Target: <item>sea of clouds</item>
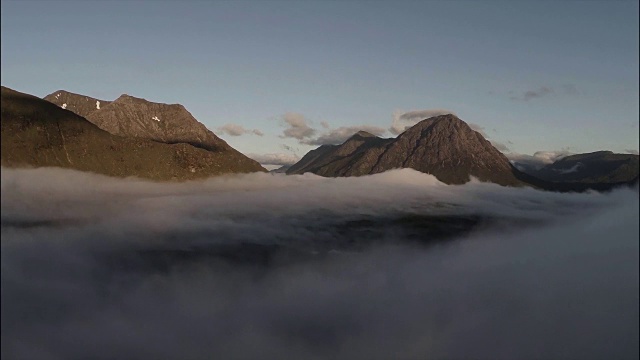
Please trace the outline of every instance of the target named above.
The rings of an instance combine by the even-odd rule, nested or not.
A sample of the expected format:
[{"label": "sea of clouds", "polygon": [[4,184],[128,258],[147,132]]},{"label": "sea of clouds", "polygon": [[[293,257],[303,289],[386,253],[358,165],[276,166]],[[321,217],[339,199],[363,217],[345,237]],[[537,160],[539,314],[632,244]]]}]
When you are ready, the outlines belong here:
[{"label": "sea of clouds", "polygon": [[[407,169],[356,178],[323,178],[312,175],[253,174],[228,176],[177,184],[157,183],[134,179],[118,179],[61,169],[1,169],[2,241],[1,245],[2,359],[530,359],[637,359],[639,354],[639,189],[622,189],[607,193],[562,194],[476,182],[453,187],[440,183],[434,177]],[[430,230],[413,224],[433,216],[481,221],[445,242],[430,243]],[[271,249],[266,262],[263,249]]]}]

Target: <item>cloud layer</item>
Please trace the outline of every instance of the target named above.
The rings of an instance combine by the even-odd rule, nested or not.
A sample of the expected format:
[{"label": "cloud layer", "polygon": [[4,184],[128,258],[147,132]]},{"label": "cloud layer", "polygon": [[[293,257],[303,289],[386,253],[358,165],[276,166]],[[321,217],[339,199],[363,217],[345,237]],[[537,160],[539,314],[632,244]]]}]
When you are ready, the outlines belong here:
[{"label": "cloud layer", "polygon": [[[322,178],[309,174],[297,176],[241,175],[180,184],[160,184],[132,179],[122,180],[58,169],[2,170],[2,357],[35,359],[100,358],[208,359],[212,356],[220,358],[390,359],[457,358],[525,359],[530,358],[630,359],[638,357],[638,189],[608,193],[558,194],[473,182],[460,186],[446,186],[429,175],[406,169],[358,178]],[[460,240],[425,246],[440,235],[431,230],[446,219],[482,219],[468,232],[455,232]],[[256,249],[280,249],[267,258]]]}]

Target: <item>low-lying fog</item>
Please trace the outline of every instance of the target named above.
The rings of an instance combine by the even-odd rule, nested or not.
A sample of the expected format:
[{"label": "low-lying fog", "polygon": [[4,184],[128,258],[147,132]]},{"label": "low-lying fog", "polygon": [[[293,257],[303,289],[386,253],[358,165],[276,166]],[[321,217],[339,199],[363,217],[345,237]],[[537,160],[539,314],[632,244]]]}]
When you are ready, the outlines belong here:
[{"label": "low-lying fog", "polygon": [[224,177],[182,184],[162,184],[130,179],[121,180],[60,169],[1,170],[2,253],[2,359],[637,359],[639,354],[639,212],[638,189],[622,189],[611,193],[559,194],[473,182],[460,186],[445,186],[432,176],[405,169],[366,177],[329,179],[310,175],[294,176],[259,174]]}]

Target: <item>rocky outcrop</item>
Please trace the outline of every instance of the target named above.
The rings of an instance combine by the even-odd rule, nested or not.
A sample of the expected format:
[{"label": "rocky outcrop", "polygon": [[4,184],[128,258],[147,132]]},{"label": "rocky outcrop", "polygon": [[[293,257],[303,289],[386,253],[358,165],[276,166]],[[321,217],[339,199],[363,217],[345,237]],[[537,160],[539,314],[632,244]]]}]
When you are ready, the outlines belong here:
[{"label": "rocky outcrop", "polygon": [[310,153],[289,169],[288,174],[295,174],[310,172],[323,176],[358,176],[378,173],[397,168],[410,168],[436,176],[440,181],[450,184],[461,184],[467,182],[473,176],[483,181],[505,185],[518,186],[524,184],[513,175],[515,170],[507,158],[479,133],[473,130],[463,121],[452,114],[433,117],[420,122],[393,139],[384,139],[365,132],[357,133],[341,145],[316,149],[314,154]]},{"label": "rocky outcrop", "polygon": [[113,176],[124,177],[133,176],[157,180],[189,180],[229,173],[242,173],[260,171],[267,171],[255,161],[250,159],[231,148],[223,142],[224,146],[212,147],[208,150],[183,143],[167,144],[143,138],[118,136],[101,129],[84,118],[71,111],[39,98],[2,87],[1,100],[2,167],[33,167],[54,166],[93,172]]}]

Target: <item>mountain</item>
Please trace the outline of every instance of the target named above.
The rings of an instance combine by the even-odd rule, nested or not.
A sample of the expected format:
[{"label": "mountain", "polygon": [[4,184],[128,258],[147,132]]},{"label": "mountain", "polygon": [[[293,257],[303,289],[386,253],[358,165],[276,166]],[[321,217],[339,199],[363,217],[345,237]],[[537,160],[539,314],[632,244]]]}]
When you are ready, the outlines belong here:
[{"label": "mountain", "polygon": [[[238,155],[244,156],[234,149],[199,122],[181,104],[166,104],[152,102],[124,94],[111,102],[96,99],[59,90],[43,98],[63,108],[66,103],[66,108],[85,118],[102,129],[112,134],[121,136],[142,138],[170,144],[177,143],[186,143],[206,150],[234,152]],[[94,103],[93,108],[88,108],[86,104]],[[95,106],[98,102],[101,106]]]},{"label": "mountain", "polygon": [[290,167],[290,165],[282,165],[284,166],[279,166],[281,167],[268,171],[271,173],[286,173],[286,172]]},{"label": "mountain", "polygon": [[[121,177],[134,176],[157,180],[189,180],[227,173],[242,173],[260,171],[267,171],[255,161],[250,159],[233,149],[221,140],[221,146],[207,150],[184,143],[167,144],[146,139],[113,135],[71,111],[39,98],[3,87],[1,87],[1,158],[2,166],[11,167],[33,167],[54,166],[74,169]],[[88,110],[88,106],[80,107],[84,102],[91,103],[94,99],[88,100],[74,96],[68,96],[68,109],[72,103],[79,112]],[[107,103],[104,107],[95,111],[101,111],[112,104]]]},{"label": "mountain", "polygon": [[579,154],[567,156],[536,171],[529,172],[529,174],[546,181],[557,182],[607,183],[612,183],[629,182],[638,177],[640,165],[638,155],[628,154],[616,154],[610,151],[598,151],[598,152]]},{"label": "mountain", "polygon": [[102,100],[82,95],[69,92],[63,90],[59,90],[45,97],[44,99],[60,106],[64,109],[69,110],[83,117],[87,118],[88,115],[97,110],[100,110],[110,103],[109,101]]},{"label": "mountain", "polygon": [[520,186],[525,184],[514,175],[515,169],[506,157],[479,133],[473,130],[463,121],[454,115],[449,114],[434,117],[421,121],[394,139],[384,139],[365,132],[358,132],[341,145],[321,147],[309,153],[287,171],[287,174],[298,174],[310,172],[323,176],[335,177],[340,176],[358,176],[383,172],[395,168],[410,168],[433,175],[441,181],[448,184],[461,184],[467,182],[472,175],[483,181],[505,185]]}]

